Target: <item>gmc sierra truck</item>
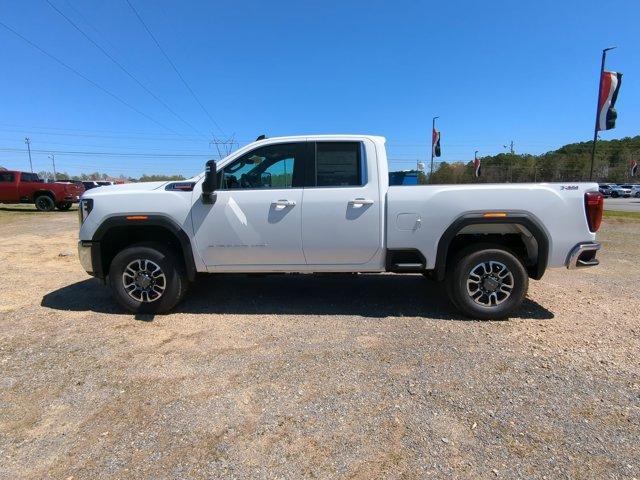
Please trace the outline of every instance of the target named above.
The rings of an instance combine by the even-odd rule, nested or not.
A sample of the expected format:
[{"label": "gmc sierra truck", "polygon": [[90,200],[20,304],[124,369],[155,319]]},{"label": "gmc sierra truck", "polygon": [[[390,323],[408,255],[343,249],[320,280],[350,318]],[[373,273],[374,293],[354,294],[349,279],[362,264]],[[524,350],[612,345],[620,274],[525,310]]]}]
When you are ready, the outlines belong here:
[{"label": "gmc sierra truck", "polygon": [[25,203],[34,203],[38,211],[50,211],[56,208],[62,211],[69,210],[73,203],[77,203],[85,189],[81,184],[73,183],[46,183],[34,173],[15,171],[0,171],[0,203],[10,204]]},{"label": "gmc sierra truck", "polygon": [[502,184],[390,186],[384,137],[355,135],[321,135],[259,139],[217,162],[208,161],[204,173],[187,181],[157,182],[103,187],[86,192],[80,202],[79,258],[86,272],[106,281],[120,305],[133,312],[157,313],[171,310],[182,298],[198,272],[220,273],[233,272],[368,272],[421,273],[437,281],[444,281],[451,301],[466,316],[482,319],[506,318],[519,307],[527,291],[529,278],[540,279],[548,267],[586,267],[598,265],[596,234],[602,218],[603,200],[596,183]]}]

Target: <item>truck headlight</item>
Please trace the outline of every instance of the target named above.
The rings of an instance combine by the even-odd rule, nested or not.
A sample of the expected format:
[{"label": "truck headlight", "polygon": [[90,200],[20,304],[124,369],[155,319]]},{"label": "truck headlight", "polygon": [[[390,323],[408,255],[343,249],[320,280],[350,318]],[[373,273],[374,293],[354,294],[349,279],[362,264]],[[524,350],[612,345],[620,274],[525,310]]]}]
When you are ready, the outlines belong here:
[{"label": "truck headlight", "polygon": [[82,225],[92,210],[94,202],[90,197],[85,199],[81,199],[79,205],[79,220],[81,225]]}]

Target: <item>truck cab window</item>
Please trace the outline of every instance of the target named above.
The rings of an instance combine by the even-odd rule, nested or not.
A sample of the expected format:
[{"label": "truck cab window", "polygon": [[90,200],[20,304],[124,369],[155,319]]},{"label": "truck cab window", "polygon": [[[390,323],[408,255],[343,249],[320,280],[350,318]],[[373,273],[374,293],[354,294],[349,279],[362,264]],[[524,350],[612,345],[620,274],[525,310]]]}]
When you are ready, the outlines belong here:
[{"label": "truck cab window", "polygon": [[13,173],[5,172],[0,172],[0,182],[7,182],[11,183],[14,182],[14,175]]},{"label": "truck cab window", "polygon": [[32,173],[26,173],[22,172],[20,177],[20,181],[25,183],[27,182],[31,183],[38,182],[39,180],[38,176],[36,174]]},{"label": "truck cab window", "polygon": [[291,188],[303,186],[303,144],[290,143],[272,145],[256,149],[244,155],[223,168],[221,176],[221,189],[227,190],[238,189]]},{"label": "truck cab window", "polygon": [[359,142],[316,142],[316,186],[323,187],[358,186],[362,185],[361,146]]}]

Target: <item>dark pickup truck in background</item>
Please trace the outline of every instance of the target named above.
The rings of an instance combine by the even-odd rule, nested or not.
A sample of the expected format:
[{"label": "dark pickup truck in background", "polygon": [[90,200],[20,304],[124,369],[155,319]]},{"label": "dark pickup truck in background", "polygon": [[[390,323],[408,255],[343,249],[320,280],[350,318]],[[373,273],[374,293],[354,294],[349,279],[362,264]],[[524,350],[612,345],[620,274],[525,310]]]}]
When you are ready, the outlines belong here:
[{"label": "dark pickup truck in background", "polygon": [[34,173],[15,171],[0,171],[0,203],[10,204],[25,203],[33,203],[39,211],[50,211],[56,208],[62,211],[69,210],[73,203],[77,203],[80,197],[85,190],[82,184],[69,182],[70,183],[46,183]]}]

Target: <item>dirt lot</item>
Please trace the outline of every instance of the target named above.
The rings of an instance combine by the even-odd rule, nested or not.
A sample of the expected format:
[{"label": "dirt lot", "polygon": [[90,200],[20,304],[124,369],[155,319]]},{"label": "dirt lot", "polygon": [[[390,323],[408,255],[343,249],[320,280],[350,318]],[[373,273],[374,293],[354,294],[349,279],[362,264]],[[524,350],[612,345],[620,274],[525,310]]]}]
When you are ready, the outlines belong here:
[{"label": "dirt lot", "polygon": [[0,206],[0,478],[8,478],[402,478],[640,478],[640,260],[640,221],[622,218],[606,220],[600,238],[604,244],[601,267],[584,271],[555,270],[531,285],[529,297],[518,318],[502,322],[464,321],[449,305],[441,288],[417,275],[213,277],[200,281],[173,315],[135,318],[119,311],[100,282],[90,278],[81,270],[75,250],[77,224],[76,213],[29,213]]}]

